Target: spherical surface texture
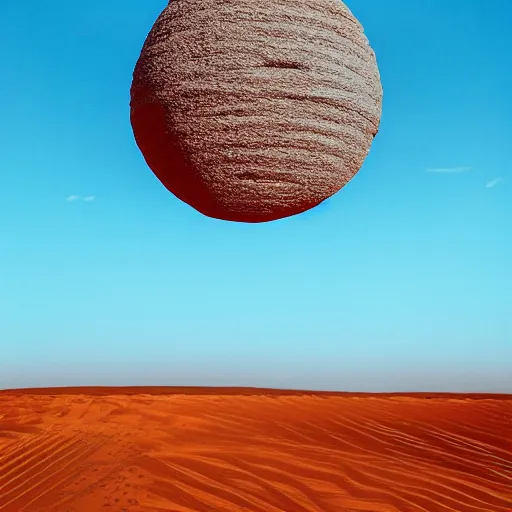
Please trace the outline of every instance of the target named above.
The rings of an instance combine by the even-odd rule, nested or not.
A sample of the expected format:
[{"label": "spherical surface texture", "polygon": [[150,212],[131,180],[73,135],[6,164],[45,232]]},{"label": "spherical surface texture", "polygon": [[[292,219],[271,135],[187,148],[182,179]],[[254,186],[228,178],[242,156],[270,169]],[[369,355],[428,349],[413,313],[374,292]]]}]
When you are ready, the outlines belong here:
[{"label": "spherical surface texture", "polygon": [[148,165],[168,190],[203,214],[220,219],[244,222],[261,222],[275,220],[306,211],[339,191],[360,169],[379,127],[382,101],[382,90],[375,56],[359,23],[341,0],[171,0],[151,29],[135,67],[131,91],[131,121],[136,141]]}]

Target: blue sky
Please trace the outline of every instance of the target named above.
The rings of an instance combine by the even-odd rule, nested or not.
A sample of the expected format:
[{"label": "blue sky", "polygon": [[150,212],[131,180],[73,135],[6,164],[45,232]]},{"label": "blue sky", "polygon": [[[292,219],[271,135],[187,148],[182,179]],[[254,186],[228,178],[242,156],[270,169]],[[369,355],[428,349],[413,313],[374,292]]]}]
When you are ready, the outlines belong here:
[{"label": "blue sky", "polygon": [[162,0],[91,0],[87,2],[1,0],[0,13],[2,78],[0,84],[0,388],[55,385],[229,385],[354,390],[512,391],[512,377],[506,372],[512,365],[512,99],[511,36],[512,2],[503,0],[348,0],[347,4],[362,23],[377,56],[385,91],[381,129],[359,174],[333,198],[310,212],[280,221],[255,225],[224,222],[202,216],[167,192],[146,165],[134,141],[129,122],[129,91],[132,71],[147,32],[166,2]]}]

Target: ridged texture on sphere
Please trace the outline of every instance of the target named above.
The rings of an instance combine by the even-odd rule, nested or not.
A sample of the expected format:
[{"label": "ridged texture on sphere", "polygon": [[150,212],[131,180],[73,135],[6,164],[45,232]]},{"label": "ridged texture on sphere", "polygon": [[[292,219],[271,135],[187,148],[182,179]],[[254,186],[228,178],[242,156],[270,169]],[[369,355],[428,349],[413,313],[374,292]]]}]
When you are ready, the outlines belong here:
[{"label": "ridged texture on sphere", "polygon": [[135,68],[131,92],[131,121],[136,141],[149,166],[164,185],[179,198],[207,216],[233,221],[258,222],[274,220],[306,211],[340,190],[359,170],[367,154],[380,122],[382,91],[376,60],[360,24],[340,0],[171,0],[155,23],[146,40]]}]

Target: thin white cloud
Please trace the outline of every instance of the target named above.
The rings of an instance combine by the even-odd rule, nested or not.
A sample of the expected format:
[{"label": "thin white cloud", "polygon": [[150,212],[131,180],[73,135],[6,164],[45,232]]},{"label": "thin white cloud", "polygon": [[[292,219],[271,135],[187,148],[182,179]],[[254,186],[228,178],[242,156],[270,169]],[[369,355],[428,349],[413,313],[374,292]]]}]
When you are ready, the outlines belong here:
[{"label": "thin white cloud", "polygon": [[66,201],[71,202],[78,201],[78,200],[86,202],[90,202],[95,200],[97,198],[96,197],[92,195],[83,197],[76,195],[71,195],[66,198]]},{"label": "thin white cloud", "polygon": [[486,183],[486,188],[492,188],[496,186],[498,184],[503,181],[501,177],[498,177]]},{"label": "thin white cloud", "polygon": [[471,170],[471,167],[467,166],[459,166],[457,167],[435,168],[429,168],[428,167],[427,172],[438,173],[462,173]]}]

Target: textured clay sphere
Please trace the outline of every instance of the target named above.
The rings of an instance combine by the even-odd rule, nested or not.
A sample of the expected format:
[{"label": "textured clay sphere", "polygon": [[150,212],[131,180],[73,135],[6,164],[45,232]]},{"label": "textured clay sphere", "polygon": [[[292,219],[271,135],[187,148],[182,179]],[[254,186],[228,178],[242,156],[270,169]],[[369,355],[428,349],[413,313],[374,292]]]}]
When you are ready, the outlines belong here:
[{"label": "textured clay sphere", "polygon": [[314,207],[341,189],[361,167],[379,127],[382,99],[382,90],[376,59],[360,24],[341,0],[171,0],[155,23],[146,40],[135,68],[131,90],[131,121],[136,142],[150,168],[167,189],[204,215],[225,220],[245,222],[271,221],[303,212]]}]

